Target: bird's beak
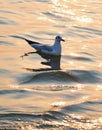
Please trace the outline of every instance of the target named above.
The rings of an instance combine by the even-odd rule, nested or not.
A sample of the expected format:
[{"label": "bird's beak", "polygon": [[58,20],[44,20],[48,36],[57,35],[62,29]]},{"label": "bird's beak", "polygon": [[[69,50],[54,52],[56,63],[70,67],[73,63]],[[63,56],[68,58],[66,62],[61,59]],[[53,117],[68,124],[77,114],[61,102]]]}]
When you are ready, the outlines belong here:
[{"label": "bird's beak", "polygon": [[65,42],[64,38],[63,40],[62,38],[61,41]]}]

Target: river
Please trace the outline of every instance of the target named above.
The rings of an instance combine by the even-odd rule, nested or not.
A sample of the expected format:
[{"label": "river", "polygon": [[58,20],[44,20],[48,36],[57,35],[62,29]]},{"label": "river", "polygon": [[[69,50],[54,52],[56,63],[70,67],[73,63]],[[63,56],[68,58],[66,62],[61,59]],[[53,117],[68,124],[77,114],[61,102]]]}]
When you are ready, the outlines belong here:
[{"label": "river", "polygon": [[[0,0],[0,130],[102,130],[102,1],[100,0],[14,0]],[[56,35],[61,35],[65,40],[65,42],[61,43],[62,47],[62,53],[60,57],[52,57],[48,58],[36,53],[27,55],[25,54],[29,52],[35,51],[23,38],[47,44],[53,44]],[[45,61],[49,61],[49,63]]]}]

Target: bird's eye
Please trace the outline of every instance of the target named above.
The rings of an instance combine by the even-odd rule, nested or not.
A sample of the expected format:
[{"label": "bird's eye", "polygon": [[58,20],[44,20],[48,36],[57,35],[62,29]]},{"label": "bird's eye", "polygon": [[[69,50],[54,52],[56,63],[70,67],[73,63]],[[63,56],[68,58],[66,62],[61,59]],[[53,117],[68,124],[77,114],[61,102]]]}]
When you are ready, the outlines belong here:
[{"label": "bird's eye", "polygon": [[57,36],[57,39],[60,39],[60,36]]}]

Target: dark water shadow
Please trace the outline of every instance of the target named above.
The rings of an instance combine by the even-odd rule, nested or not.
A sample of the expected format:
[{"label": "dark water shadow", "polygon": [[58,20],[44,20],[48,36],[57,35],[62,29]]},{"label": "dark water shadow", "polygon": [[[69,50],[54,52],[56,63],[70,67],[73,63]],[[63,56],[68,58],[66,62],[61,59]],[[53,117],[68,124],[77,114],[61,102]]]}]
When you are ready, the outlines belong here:
[{"label": "dark water shadow", "polygon": [[[65,70],[61,69],[61,55],[59,56],[46,55],[38,52],[27,52],[29,53],[25,53],[22,57],[21,55],[22,59],[24,56],[29,56],[30,54],[34,54],[36,53],[42,57],[45,61],[41,61],[41,64],[44,65],[45,65],[45,67],[36,69],[32,68],[22,68],[28,71],[34,72],[38,72],[40,73],[35,73],[30,75],[26,75],[24,79],[24,76],[22,80],[20,77],[20,84],[24,84],[31,83],[29,84],[37,83],[35,84],[42,83],[40,84],[44,83],[44,85],[47,81],[50,85],[53,81],[53,83],[64,84],[77,82],[78,83],[90,84],[90,83],[94,84],[97,83],[101,83],[101,73],[99,71],[91,70],[77,70],[79,69],[71,70]],[[49,67],[46,67],[47,66]]]},{"label": "dark water shadow", "polygon": [[[70,70],[66,69],[66,70],[61,69],[61,55],[59,56],[46,55],[38,52],[28,52],[21,56],[22,58],[26,56],[29,56],[31,54],[37,54],[42,57],[41,58],[45,60],[45,61],[42,62],[42,60],[40,63],[45,66],[42,69],[42,67],[37,69],[33,68],[27,68],[29,67],[22,68],[28,71],[34,72],[38,72],[40,73],[35,73],[30,75],[26,75],[26,76],[22,78],[24,79],[20,78],[20,80],[18,82],[21,84],[38,84],[43,85],[41,84],[46,84],[46,81],[48,84],[52,84],[52,82],[56,84],[69,84],[77,82],[77,83],[88,84],[86,83],[91,84],[102,83],[101,77],[101,73],[99,71],[93,70],[79,70],[81,69]],[[80,57],[76,58],[72,57],[69,57],[67,56],[68,59],[81,60],[85,62],[87,61],[91,61],[92,63],[92,61],[89,57],[89,59]]]},{"label": "dark water shadow", "polygon": [[[75,76],[63,71],[61,68],[61,55],[59,56],[46,55],[38,52],[28,52],[21,56],[21,58],[26,57],[24,56],[29,56],[31,54],[36,54],[40,55],[43,60],[44,58],[44,61],[39,62],[43,65],[45,66],[37,69],[33,68],[26,68],[28,67],[22,68],[28,71],[35,72],[39,72],[37,73],[32,74],[34,75],[30,74],[32,75],[27,75],[23,76],[23,78],[20,77],[20,79],[18,78],[19,85],[20,84],[40,84],[42,87],[42,84],[46,84],[46,82],[49,84],[55,83],[60,84],[75,82],[78,82],[77,78]],[[46,67],[47,66],[49,67]]]},{"label": "dark water shadow", "polygon": [[23,58],[25,56],[29,56],[31,54],[35,54],[35,53],[39,55],[44,59],[47,61],[41,61],[42,66],[43,65],[50,66],[50,68],[46,67],[48,68],[31,69],[29,68],[23,68],[30,71],[36,71],[34,72],[39,71],[43,71],[56,70],[61,70],[60,65],[61,55],[57,56],[48,55],[35,51],[37,52],[30,52],[26,53],[20,57]]}]

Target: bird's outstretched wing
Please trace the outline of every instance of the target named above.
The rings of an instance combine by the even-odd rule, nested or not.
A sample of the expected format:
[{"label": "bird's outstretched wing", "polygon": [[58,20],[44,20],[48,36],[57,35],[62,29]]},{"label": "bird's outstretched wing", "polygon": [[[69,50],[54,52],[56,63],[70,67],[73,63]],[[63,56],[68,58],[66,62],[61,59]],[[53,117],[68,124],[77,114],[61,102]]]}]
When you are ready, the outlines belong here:
[{"label": "bird's outstretched wing", "polygon": [[44,50],[43,51],[45,50],[48,51],[52,51],[52,47],[49,45],[44,44],[37,42],[26,39],[23,39],[27,41],[29,45],[36,49],[36,50],[40,51]]}]

